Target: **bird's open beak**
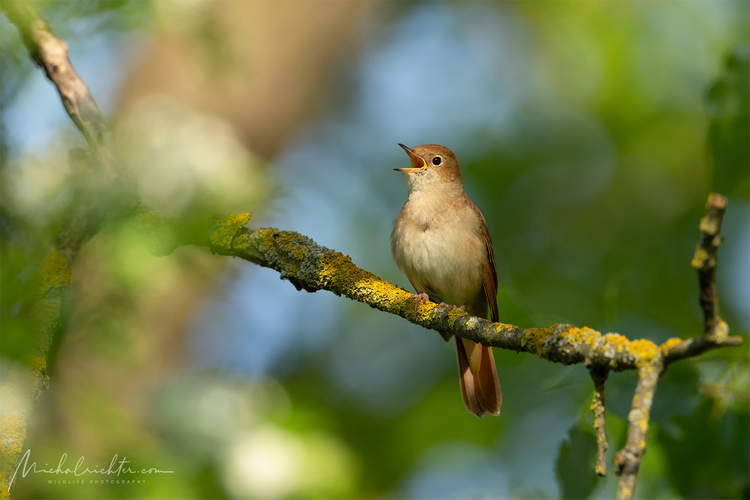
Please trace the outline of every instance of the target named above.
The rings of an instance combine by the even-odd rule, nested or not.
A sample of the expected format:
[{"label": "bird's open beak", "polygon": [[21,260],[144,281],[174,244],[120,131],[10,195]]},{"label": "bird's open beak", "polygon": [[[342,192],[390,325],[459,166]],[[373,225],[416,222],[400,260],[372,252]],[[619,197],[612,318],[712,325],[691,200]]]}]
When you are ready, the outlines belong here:
[{"label": "bird's open beak", "polygon": [[400,143],[398,145],[404,149],[411,159],[412,165],[410,168],[397,168],[393,170],[406,173],[413,172],[419,170],[427,166],[426,162],[423,158],[418,155],[411,149],[404,145]]}]

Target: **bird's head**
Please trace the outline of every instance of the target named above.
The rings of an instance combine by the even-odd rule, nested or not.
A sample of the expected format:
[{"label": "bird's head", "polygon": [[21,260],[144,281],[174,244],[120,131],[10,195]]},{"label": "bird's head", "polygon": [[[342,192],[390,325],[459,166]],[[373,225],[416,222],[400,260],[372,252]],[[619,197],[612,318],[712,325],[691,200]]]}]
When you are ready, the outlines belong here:
[{"label": "bird's head", "polygon": [[459,166],[454,153],[441,145],[430,144],[409,148],[402,144],[398,144],[404,149],[411,159],[411,166],[407,168],[398,168],[394,170],[404,173],[406,182],[410,192],[435,189],[446,191],[459,189],[463,191],[463,186]]}]

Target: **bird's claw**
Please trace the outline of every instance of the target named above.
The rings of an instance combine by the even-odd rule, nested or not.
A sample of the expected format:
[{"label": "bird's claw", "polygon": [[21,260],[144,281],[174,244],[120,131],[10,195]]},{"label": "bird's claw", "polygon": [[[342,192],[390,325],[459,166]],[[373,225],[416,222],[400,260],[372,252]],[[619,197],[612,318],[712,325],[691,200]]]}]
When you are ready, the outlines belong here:
[{"label": "bird's claw", "polygon": [[437,306],[440,307],[446,307],[446,310],[442,313],[442,318],[448,317],[447,316],[450,312],[450,311],[455,309],[458,310],[465,311],[465,305],[458,307],[457,306],[448,304],[444,302],[442,302]]},{"label": "bird's claw", "polygon": [[424,293],[419,293],[421,294],[413,294],[406,300],[410,300],[415,299],[414,312],[415,320],[417,317],[417,312],[420,302],[428,302],[429,298],[428,294]]}]

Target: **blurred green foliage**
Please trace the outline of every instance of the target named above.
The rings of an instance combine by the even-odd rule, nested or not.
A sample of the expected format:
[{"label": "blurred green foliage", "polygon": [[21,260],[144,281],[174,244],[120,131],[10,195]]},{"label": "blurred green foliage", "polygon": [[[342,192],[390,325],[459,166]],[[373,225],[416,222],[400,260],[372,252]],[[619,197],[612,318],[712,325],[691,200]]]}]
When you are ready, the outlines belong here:
[{"label": "blurred green foliage", "polygon": [[588,498],[593,492],[597,484],[597,478],[593,471],[596,460],[597,448],[596,437],[590,428],[585,428],[575,425],[570,430],[567,439],[561,443],[559,455],[557,459],[556,470],[562,491],[561,498],[566,499],[575,499]]},{"label": "blurred green foliage", "polygon": [[[236,306],[201,328],[195,326],[205,304],[239,294],[232,280],[266,283],[261,272],[194,248],[181,248],[165,258],[150,255],[147,243],[126,224],[112,223],[85,247],[77,265],[55,346],[50,391],[39,404],[26,445],[39,463],[56,464],[62,453],[102,466],[116,453],[136,465],[176,471],[147,478],[145,485],[61,484],[30,475],[13,486],[16,498],[424,498],[428,497],[613,498],[617,479],[594,477],[595,442],[589,406],[593,388],[585,368],[554,365],[525,354],[495,351],[506,404],[500,419],[474,419],[461,406],[452,351],[435,334],[337,298],[298,294],[275,276],[256,298],[270,296],[275,306],[262,311],[267,322],[258,324]],[[476,21],[500,18],[515,26],[509,60],[499,57],[480,74],[502,95],[505,72],[525,78],[502,126],[487,123],[475,130],[460,158],[467,190],[483,212],[492,233],[501,284],[498,297],[503,322],[526,326],[567,322],[659,342],[673,336],[694,336],[702,331],[696,277],[690,263],[707,194],[712,189],[731,196],[719,267],[742,264],[725,258],[748,222],[748,10],[743,2],[583,2],[401,5],[370,21],[386,44],[409,19],[439,11],[471,36],[481,31]],[[404,200],[386,171],[379,136],[353,117],[346,131],[363,129],[378,154],[345,150],[350,137],[337,131],[332,147],[344,147],[345,171],[368,189],[306,157],[298,163],[322,180],[299,191],[271,192],[275,176],[291,185],[295,171],[269,173],[227,121],[163,95],[122,111],[113,126],[120,157],[136,175],[147,202],[175,216],[219,215],[231,211],[254,211],[253,225],[264,223],[263,212],[282,211],[291,196],[327,198],[337,214],[352,215],[352,227],[324,212],[312,216],[345,228],[348,248],[363,248],[368,270],[404,283],[387,253],[388,225]],[[636,492],[642,498],[750,498],[748,415],[750,382],[747,348],[717,351],[670,367],[661,380],[653,408],[651,433]],[[9,140],[9,108],[23,97],[30,78],[40,78],[4,17],[0,37],[3,109],[0,265],[1,376],[35,347],[28,313],[37,294],[36,272],[75,198],[75,163],[68,152],[80,139],[62,133],[45,150],[23,151]],[[138,31],[153,33],[171,21],[160,2],[126,1],[39,2],[42,13],[61,37],[82,41],[95,34],[107,37]],[[320,338],[293,337],[259,378],[251,367],[218,362],[204,370],[206,352],[190,350],[196,336],[226,357],[264,350],[261,328],[281,331],[289,321],[302,333],[322,323]],[[609,459],[624,443],[636,374],[612,374],[606,384]],[[202,48],[198,55],[220,79],[227,64],[218,15],[190,39]],[[722,312],[734,334],[749,335],[742,311],[725,299],[743,290],[719,281]],[[359,96],[357,76],[347,72],[335,83],[350,100]],[[473,51],[450,39],[464,59],[494,58],[493,46]],[[223,344],[229,326],[243,332],[246,344]],[[321,244],[334,246],[318,234],[306,234]],[[191,8],[172,2],[169,13]],[[442,65],[442,53],[427,62]]]},{"label": "blurred green foliage", "polygon": [[713,190],[732,196],[748,198],[750,163],[750,130],[747,126],[750,122],[750,96],[748,90],[748,80],[750,80],[750,46],[745,45],[737,48],[726,57],[724,73],[710,90],[708,97],[708,110],[710,121],[708,136],[708,146],[712,156],[714,171]]},{"label": "blurred green foliage", "polygon": [[680,495],[685,498],[747,498],[750,493],[750,485],[745,478],[750,466],[747,449],[750,441],[750,415],[747,408],[726,412],[717,409],[718,402],[704,400],[694,414],[675,417],[676,425],[668,430],[661,428],[658,432],[658,443],[663,448],[670,478]]}]

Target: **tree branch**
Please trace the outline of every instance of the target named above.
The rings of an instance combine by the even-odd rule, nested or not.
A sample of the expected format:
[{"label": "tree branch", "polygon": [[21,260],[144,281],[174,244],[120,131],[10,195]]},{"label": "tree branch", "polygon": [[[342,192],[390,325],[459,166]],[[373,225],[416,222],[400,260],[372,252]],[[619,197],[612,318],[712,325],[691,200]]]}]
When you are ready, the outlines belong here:
[{"label": "tree branch", "polygon": [[595,467],[595,473],[601,477],[606,477],[606,452],[608,448],[608,444],[606,434],[606,416],[604,386],[609,372],[605,370],[601,370],[594,368],[590,368],[590,374],[594,383],[594,394],[591,406],[591,409],[594,415],[594,427],[596,432],[597,444],[597,461]]},{"label": "tree branch", "polygon": [[663,369],[662,355],[657,358],[641,363],[638,372],[639,376],[631,409],[628,416],[629,425],[625,448],[615,454],[613,461],[618,468],[617,474],[621,475],[616,498],[620,500],[630,500],[634,494],[636,480],[642,457],[646,449],[646,442],[650,418],[650,411],[659,378]]},{"label": "tree branch", "polygon": [[717,292],[715,281],[715,272],[717,265],[717,252],[723,241],[720,235],[720,230],[727,203],[726,198],[718,194],[712,193],[708,198],[706,206],[707,214],[700,222],[701,240],[696,249],[691,265],[698,270],[700,289],[700,302],[704,316],[704,336],[708,340],[724,340],[728,334],[728,326],[720,316]]},{"label": "tree branch", "polygon": [[674,342],[664,350],[665,356],[665,365],[680,359],[696,356],[712,348],[722,346],[736,346],[742,344],[742,338],[738,336],[729,336],[729,329],[727,323],[720,317],[718,296],[715,280],[715,272],[717,265],[717,252],[723,241],[720,235],[720,230],[727,203],[726,198],[716,193],[710,193],[706,205],[707,215],[701,219],[700,224],[701,239],[697,247],[691,265],[698,271],[700,292],[700,302],[704,317],[704,332],[702,337],[697,337],[679,342]]},{"label": "tree branch", "polygon": [[177,246],[191,244],[208,247],[213,253],[240,258],[261,266],[273,269],[300,290],[311,292],[327,290],[386,312],[397,315],[415,324],[446,334],[455,335],[488,345],[520,352],[527,352],[547,360],[564,364],[584,363],[591,368],[620,371],[637,368],[643,363],[652,361],[668,350],[675,360],[693,356],[708,349],[742,343],[741,337],[731,337],[722,342],[703,342],[701,349],[676,349],[684,342],[691,346],[693,342],[671,339],[659,346],[646,339],[630,340],[617,333],[603,334],[590,328],[559,324],[546,327],[526,329],[471,316],[466,312],[454,309],[444,316],[445,309],[432,302],[421,302],[414,316],[413,302],[409,302],[410,293],[354,265],[349,257],[320,245],[309,238],[294,232],[268,228],[252,230],[244,226],[250,221],[250,214],[230,215],[221,220],[187,226],[154,212],[140,210],[134,215],[133,222],[136,228],[148,235],[157,254],[164,255]]},{"label": "tree branch", "polygon": [[696,337],[684,340],[678,339],[670,339],[661,346],[665,356],[665,366],[675,361],[697,356],[709,350],[719,347],[729,347],[742,345],[744,339],[740,336],[728,336],[723,339],[709,339],[705,337]]},{"label": "tree branch", "polygon": [[[45,72],[57,89],[68,114],[87,140],[90,149],[79,158],[87,167],[88,189],[77,186],[76,206],[71,210],[73,214],[55,240],[54,247],[42,264],[40,270],[40,296],[30,313],[34,326],[35,348],[26,366],[16,365],[12,367],[1,390],[5,405],[0,421],[0,435],[4,439],[0,451],[0,499],[9,498],[13,475],[20,461],[27,432],[30,413],[33,406],[48,386],[47,362],[48,354],[61,313],[64,292],[70,282],[73,262],[82,246],[95,235],[111,216],[125,207],[126,199],[122,194],[132,185],[109,152],[110,132],[88,88],[72,67],[65,42],[56,37],[30,1],[0,0],[0,6],[8,18],[19,30],[31,57]],[[113,183],[115,179],[126,182]]]},{"label": "tree branch", "polygon": [[[100,155],[99,161],[107,168],[112,164],[109,152],[110,134],[105,121],[87,86],[75,71],[69,59],[67,44],[55,35],[30,1],[26,0],[1,0],[0,6],[8,18],[18,29],[32,59],[45,73],[48,78],[56,87],[67,113],[86,139],[90,147]],[[109,173],[116,176],[118,172],[111,168]]]}]

